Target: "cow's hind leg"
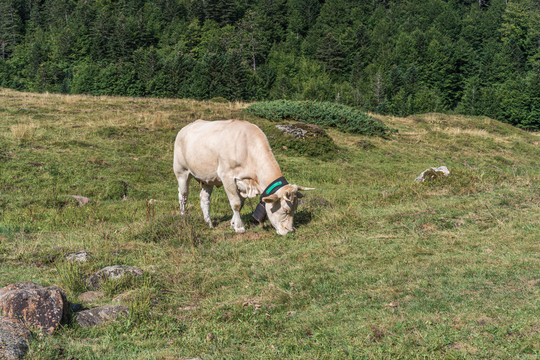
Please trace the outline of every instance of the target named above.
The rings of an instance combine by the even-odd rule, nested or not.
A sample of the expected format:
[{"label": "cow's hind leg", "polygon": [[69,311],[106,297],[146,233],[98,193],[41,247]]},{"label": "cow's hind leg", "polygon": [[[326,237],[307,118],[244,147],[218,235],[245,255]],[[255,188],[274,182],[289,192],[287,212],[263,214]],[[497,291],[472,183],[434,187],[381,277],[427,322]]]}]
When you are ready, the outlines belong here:
[{"label": "cow's hind leg", "polygon": [[[239,193],[234,180],[224,180],[223,182],[224,188],[229,200],[231,207],[233,211],[233,216],[231,222],[231,227],[238,233],[244,233],[245,231],[244,225],[241,219],[240,212],[242,208],[245,199],[241,197]],[[226,177],[222,177],[223,180]]]},{"label": "cow's hind leg", "polygon": [[186,170],[184,171],[174,171],[177,177],[179,188],[178,186],[179,197],[179,201],[181,213],[183,216],[186,212],[186,206],[188,198],[189,192],[189,181],[192,175]]},{"label": "cow's hind leg", "polygon": [[204,185],[203,183],[202,188],[200,194],[200,201],[204,219],[207,224],[212,228],[213,227],[210,216],[210,197],[213,189],[213,185]]}]

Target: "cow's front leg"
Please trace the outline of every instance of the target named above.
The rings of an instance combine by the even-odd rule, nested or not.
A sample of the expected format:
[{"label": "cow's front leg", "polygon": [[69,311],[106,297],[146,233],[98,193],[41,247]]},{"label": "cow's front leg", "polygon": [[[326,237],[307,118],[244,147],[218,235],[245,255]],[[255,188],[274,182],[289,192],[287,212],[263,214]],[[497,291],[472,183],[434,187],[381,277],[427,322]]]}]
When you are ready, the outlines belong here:
[{"label": "cow's front leg", "polygon": [[233,216],[231,222],[231,228],[232,228],[238,233],[244,233],[245,231],[244,225],[241,219],[241,217],[240,213],[243,203],[242,198],[239,205],[237,202],[231,203],[231,207],[233,210]]},{"label": "cow's front leg", "polygon": [[244,233],[245,231],[244,225],[241,219],[240,212],[244,203],[244,199],[240,195],[237,189],[236,185],[234,181],[223,181],[224,188],[228,197],[231,207],[233,211],[233,216],[231,222],[231,227],[238,233]]},{"label": "cow's front leg", "polygon": [[210,211],[210,197],[213,189],[213,185],[204,185],[203,183],[202,188],[200,194],[201,210],[202,208],[203,216],[205,221],[210,227],[211,228],[213,227],[209,213]]}]

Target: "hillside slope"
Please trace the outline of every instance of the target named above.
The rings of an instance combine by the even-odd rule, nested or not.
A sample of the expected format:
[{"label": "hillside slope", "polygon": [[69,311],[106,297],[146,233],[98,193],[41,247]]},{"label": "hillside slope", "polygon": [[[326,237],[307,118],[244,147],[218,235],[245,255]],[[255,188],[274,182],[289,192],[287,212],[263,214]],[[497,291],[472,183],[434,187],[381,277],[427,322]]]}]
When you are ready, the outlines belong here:
[{"label": "hillside slope", "polygon": [[[195,119],[245,119],[264,126],[268,122],[242,113],[245,104],[181,100],[101,97],[22,93],[0,88],[0,287],[25,280],[45,285],[56,284],[65,289],[71,302],[80,303],[78,296],[87,290],[83,278],[106,266],[120,264],[147,269],[142,279],[107,283],[102,297],[86,307],[112,303],[120,293],[132,312],[129,319],[89,330],[70,323],[51,337],[32,341],[27,358],[131,359],[240,358],[258,359],[455,358],[533,358],[539,354],[538,290],[539,286],[540,191],[540,137],[487,118],[426,114],[403,118],[374,116],[400,131],[388,140],[347,134],[328,129],[340,152],[331,160],[294,156],[285,149],[273,149],[287,180],[315,188],[298,210],[296,234],[279,238],[272,229],[253,227],[240,236],[228,229],[231,212],[222,188],[213,191],[211,214],[216,229],[208,229],[202,220],[196,182],[191,182],[190,215],[186,220],[178,215],[177,186],[172,170],[172,146],[177,130]],[[428,167],[446,165],[452,175],[427,183],[413,183],[414,178]],[[66,253],[84,249],[92,255],[87,263],[73,264],[64,261]],[[70,194],[90,197],[90,204],[79,207]],[[246,222],[257,202],[247,201],[242,214]]]}]

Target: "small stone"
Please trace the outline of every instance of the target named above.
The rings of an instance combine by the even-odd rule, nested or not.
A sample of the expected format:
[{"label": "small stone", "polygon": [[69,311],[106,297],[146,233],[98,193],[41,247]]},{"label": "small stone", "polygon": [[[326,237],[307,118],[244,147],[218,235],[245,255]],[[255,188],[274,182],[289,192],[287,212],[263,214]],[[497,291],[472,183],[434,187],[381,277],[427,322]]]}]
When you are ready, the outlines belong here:
[{"label": "small stone", "polygon": [[458,220],[454,223],[454,227],[459,227],[465,224],[466,223],[462,220]]},{"label": "small stone", "polygon": [[443,166],[439,167],[434,167],[427,169],[420,174],[414,181],[417,182],[423,182],[427,180],[431,180],[440,176],[446,176],[450,175],[450,172],[446,166]]},{"label": "small stone", "polygon": [[211,341],[215,339],[215,337],[212,333],[208,333],[206,337],[207,341]]},{"label": "small stone", "polygon": [[75,199],[78,202],[79,206],[83,206],[87,204],[91,201],[91,199],[83,196],[77,195],[71,195],[71,197]]},{"label": "small stone", "polygon": [[28,344],[31,338],[31,333],[21,321],[17,319],[4,317],[0,317],[0,359],[5,360],[13,360],[22,359],[28,351]]},{"label": "small stone", "polygon": [[389,303],[383,306],[387,307],[393,307],[391,308],[399,307],[399,302],[395,301],[393,301]]},{"label": "small stone", "polygon": [[104,306],[82,311],[77,313],[75,317],[75,321],[82,327],[91,327],[100,325],[108,322],[115,321],[121,315],[129,316],[129,311],[128,307],[124,306],[116,305],[108,305]]},{"label": "small stone", "polygon": [[100,288],[102,280],[106,279],[111,280],[119,279],[125,276],[134,276],[139,277],[143,275],[143,270],[132,266],[114,265],[102,269],[90,276],[87,280],[87,285],[89,289],[96,290]]},{"label": "small stone", "polygon": [[85,262],[88,260],[89,254],[85,251],[78,251],[80,252],[71,253],[66,256],[66,259],[69,261]]}]

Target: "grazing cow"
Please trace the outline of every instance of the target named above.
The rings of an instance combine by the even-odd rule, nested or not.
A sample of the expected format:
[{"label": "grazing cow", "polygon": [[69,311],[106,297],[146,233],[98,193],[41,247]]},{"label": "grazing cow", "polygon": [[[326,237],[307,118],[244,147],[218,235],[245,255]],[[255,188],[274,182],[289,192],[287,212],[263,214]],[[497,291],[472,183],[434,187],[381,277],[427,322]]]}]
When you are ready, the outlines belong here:
[{"label": "grazing cow", "polygon": [[293,217],[298,201],[304,195],[297,190],[313,190],[296,185],[287,183],[271,150],[267,138],[257,126],[248,122],[235,120],[217,121],[208,121],[198,120],[182,128],[177,135],[174,147],[174,170],[179,186],[179,199],[181,214],[185,214],[190,177],[195,178],[202,186],[200,199],[204,220],[212,227],[210,215],[210,197],[214,186],[223,185],[233,211],[231,226],[237,232],[241,233],[245,231],[240,214],[245,198],[252,198],[261,195],[261,200],[254,214],[255,219],[262,223],[266,214],[279,235],[284,235],[293,231]]}]

